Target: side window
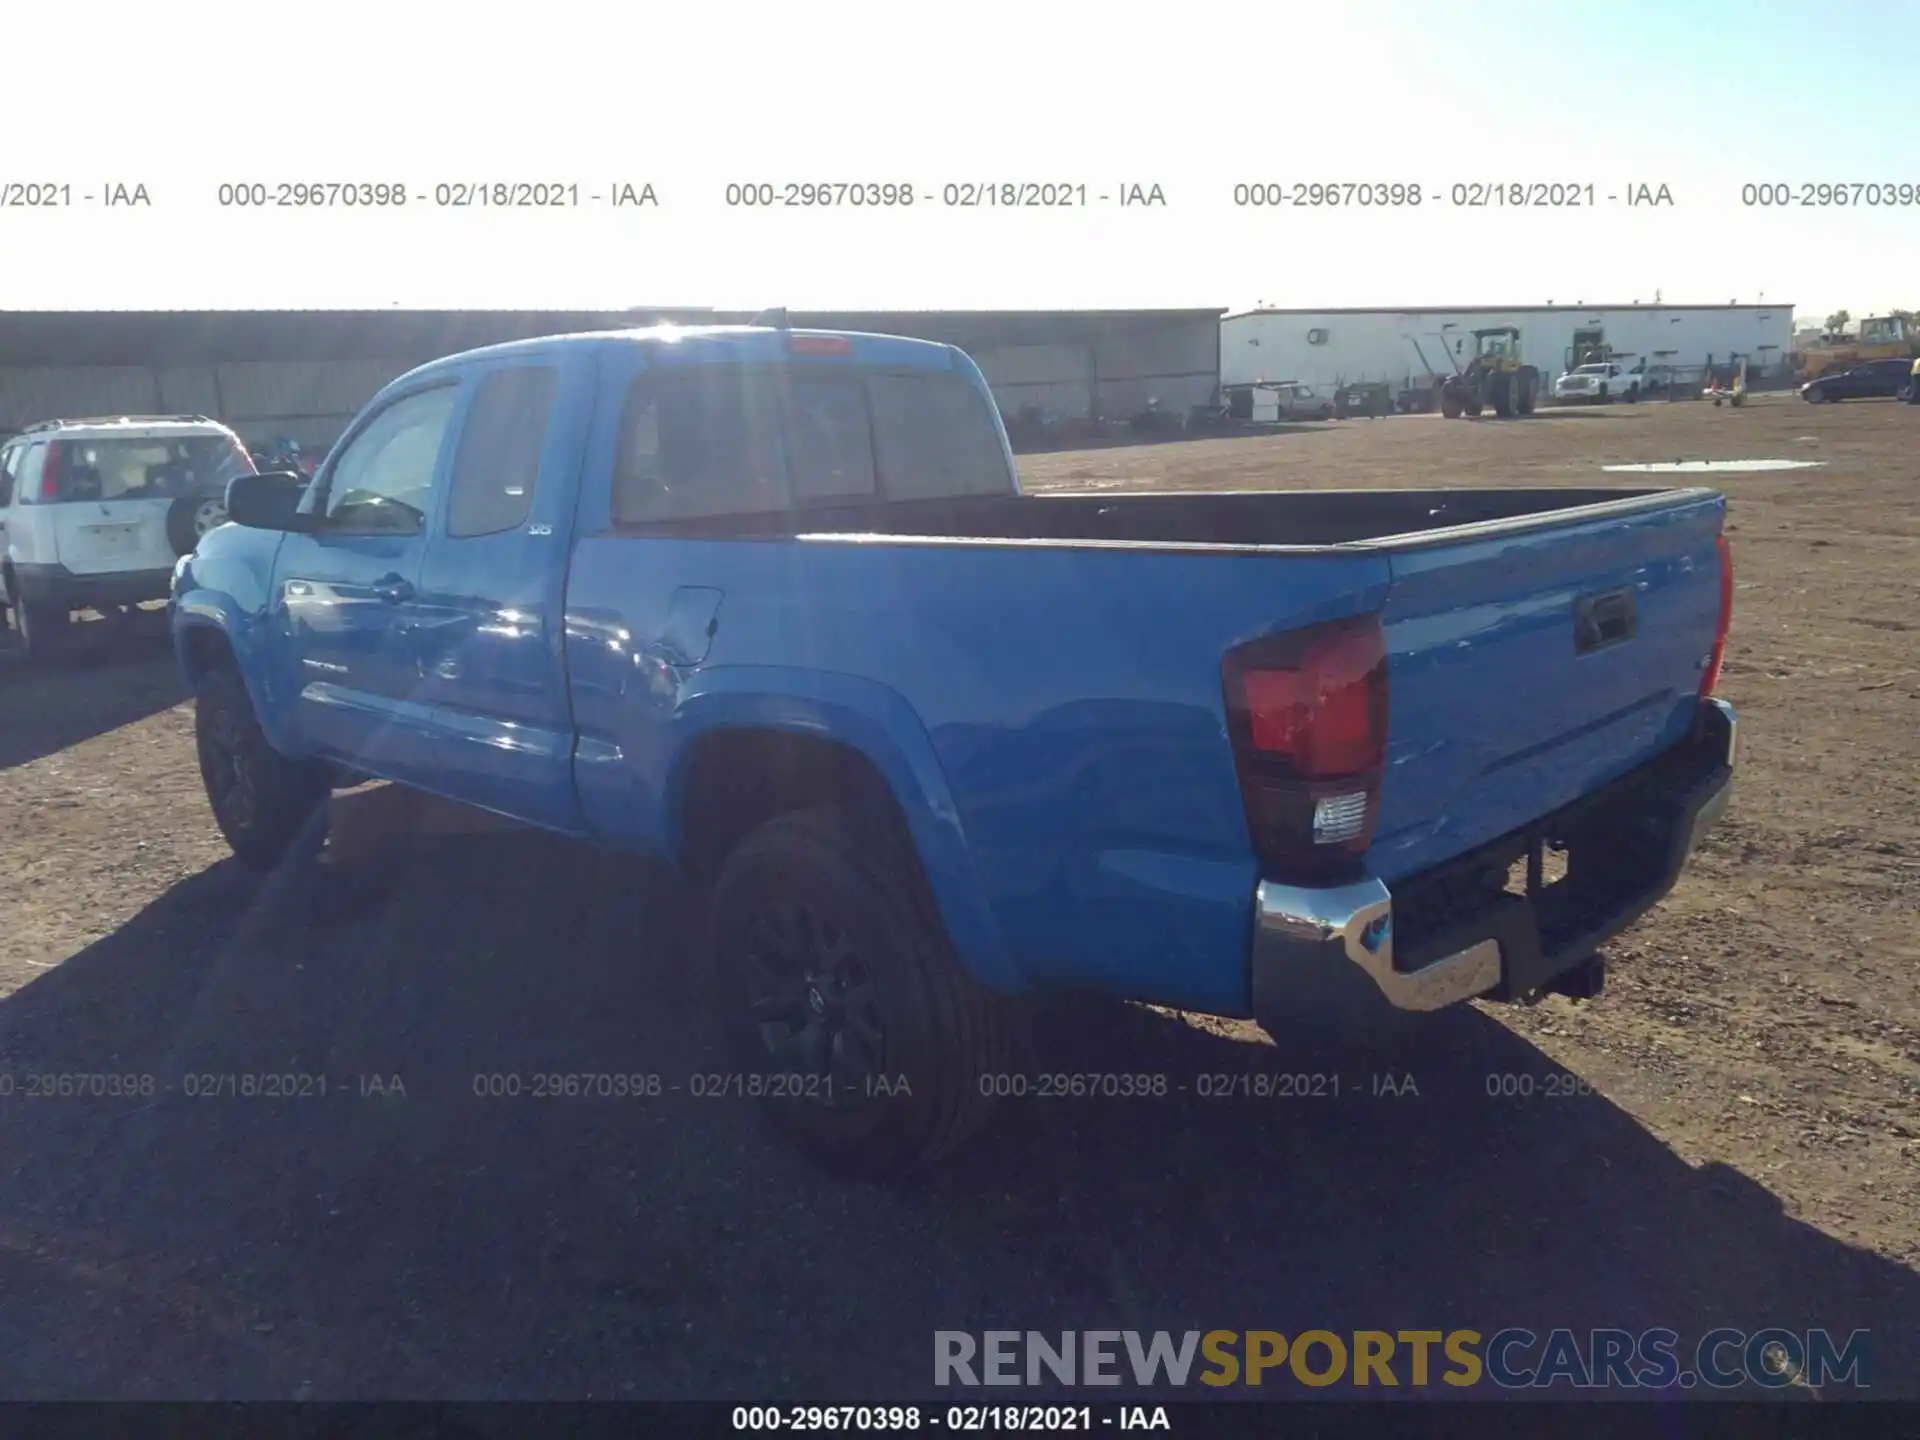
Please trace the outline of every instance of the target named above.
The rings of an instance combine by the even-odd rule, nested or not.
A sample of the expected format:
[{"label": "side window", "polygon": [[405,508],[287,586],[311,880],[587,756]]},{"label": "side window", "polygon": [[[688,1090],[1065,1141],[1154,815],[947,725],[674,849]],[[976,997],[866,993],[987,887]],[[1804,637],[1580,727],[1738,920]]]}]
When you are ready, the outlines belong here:
[{"label": "side window", "polygon": [[886,493],[890,498],[915,499],[1008,494],[1015,488],[992,414],[975,386],[955,377],[935,374],[879,373],[870,377],[875,449]]},{"label": "side window", "polygon": [[458,393],[457,386],[448,385],[406,396],[385,409],[349,443],[330,472],[325,530],[332,534],[409,535],[422,532],[429,509],[437,461]]},{"label": "side window", "polygon": [[499,370],[487,375],[477,388],[456,453],[448,497],[447,534],[451,537],[476,537],[514,529],[525,523],[530,513],[556,391],[557,372],[549,366]]},{"label": "side window", "polygon": [[791,373],[785,390],[788,404],[788,467],[795,503],[830,498],[871,498],[876,492],[875,465],[865,390],[858,375]]},{"label": "side window", "polygon": [[780,464],[776,400],[764,374],[726,365],[700,365],[654,372],[635,381],[625,402],[611,503],[616,523],[637,523],[784,509],[788,501]]},{"label": "side window", "polygon": [[25,447],[19,446],[8,446],[0,450],[0,510],[12,505],[15,482],[15,468]]}]

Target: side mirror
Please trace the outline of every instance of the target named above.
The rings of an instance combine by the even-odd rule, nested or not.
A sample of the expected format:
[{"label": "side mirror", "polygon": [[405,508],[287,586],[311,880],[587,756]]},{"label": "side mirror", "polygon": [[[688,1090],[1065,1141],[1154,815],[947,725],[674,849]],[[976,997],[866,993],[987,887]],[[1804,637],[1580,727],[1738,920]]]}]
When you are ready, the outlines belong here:
[{"label": "side mirror", "polygon": [[245,527],[292,532],[306,532],[315,529],[315,517],[298,513],[298,508],[309,483],[305,478],[292,471],[271,471],[233,478],[228,484],[226,502],[228,520]]}]

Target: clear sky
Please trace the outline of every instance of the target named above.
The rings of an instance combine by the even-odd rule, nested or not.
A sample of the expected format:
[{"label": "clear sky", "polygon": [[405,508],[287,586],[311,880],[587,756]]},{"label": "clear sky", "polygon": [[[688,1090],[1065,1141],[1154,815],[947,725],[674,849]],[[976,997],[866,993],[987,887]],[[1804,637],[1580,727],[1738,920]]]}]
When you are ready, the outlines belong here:
[{"label": "clear sky", "polygon": [[[1453,305],[1546,302],[1793,303],[1803,319],[1920,304],[1920,0],[1801,0],[1790,3],[1618,0],[1459,6],[1416,0],[1325,0],[1223,8],[984,0],[964,6],[812,0],[806,3],[457,5],[416,0],[334,0],[297,6],[186,0],[160,5],[14,0],[0,182],[69,185],[66,207],[0,206],[0,306],[43,308],[716,305],[839,308]],[[727,205],[729,182],[871,182],[912,187],[911,207],[750,210]],[[221,185],[398,184],[409,203],[386,209],[222,207]],[[1257,182],[1415,186],[1420,205],[1237,207],[1235,186]],[[442,186],[495,181],[577,184],[579,206],[507,210],[436,205]],[[1051,209],[947,206],[948,189],[983,181],[1085,186],[1087,204]],[[1906,205],[1745,205],[1742,186],[1858,183]],[[1455,186],[1553,184],[1596,202],[1576,208],[1454,205]],[[652,185],[658,205],[615,210],[603,200],[617,184]],[[112,184],[145,185],[149,206],[103,207]],[[1165,205],[1119,206],[1130,185],[1158,186]],[[1672,204],[1631,206],[1641,185]],[[70,45],[74,63],[33,63]]]}]

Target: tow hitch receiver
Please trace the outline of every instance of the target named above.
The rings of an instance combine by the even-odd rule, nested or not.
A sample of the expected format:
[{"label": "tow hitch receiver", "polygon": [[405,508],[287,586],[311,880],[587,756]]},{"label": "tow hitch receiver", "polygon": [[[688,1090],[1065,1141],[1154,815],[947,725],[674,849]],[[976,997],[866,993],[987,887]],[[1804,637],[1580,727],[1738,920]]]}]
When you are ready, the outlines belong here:
[{"label": "tow hitch receiver", "polygon": [[1604,957],[1596,955],[1579,964],[1544,987],[1546,993],[1557,993],[1568,997],[1576,1002],[1597,999],[1603,994],[1605,982],[1606,964]]}]

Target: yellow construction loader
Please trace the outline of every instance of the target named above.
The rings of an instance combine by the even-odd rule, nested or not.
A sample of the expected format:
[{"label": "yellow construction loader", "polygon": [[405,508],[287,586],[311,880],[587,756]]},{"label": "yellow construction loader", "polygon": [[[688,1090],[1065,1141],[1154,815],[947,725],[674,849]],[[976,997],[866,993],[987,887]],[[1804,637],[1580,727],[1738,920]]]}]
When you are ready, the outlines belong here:
[{"label": "yellow construction loader", "polygon": [[1541,383],[1539,370],[1521,360],[1519,328],[1511,326],[1475,330],[1473,358],[1441,383],[1440,412],[1449,419],[1478,415],[1488,407],[1500,418],[1533,414]]},{"label": "yellow construction loader", "polygon": [[1828,334],[1791,356],[1800,383],[1805,384],[1828,372],[1850,368],[1871,360],[1890,358],[1920,358],[1920,326],[1903,315],[1867,317],[1860,322],[1857,334]]}]

